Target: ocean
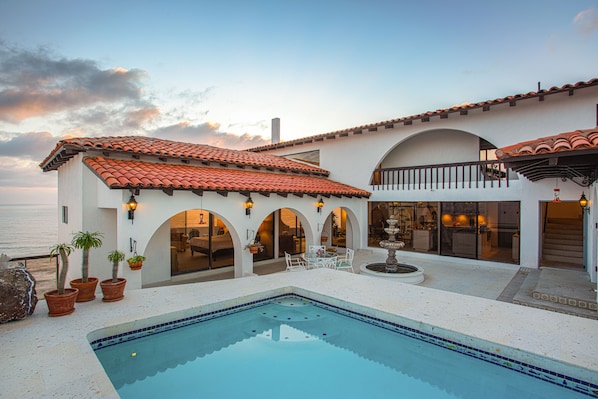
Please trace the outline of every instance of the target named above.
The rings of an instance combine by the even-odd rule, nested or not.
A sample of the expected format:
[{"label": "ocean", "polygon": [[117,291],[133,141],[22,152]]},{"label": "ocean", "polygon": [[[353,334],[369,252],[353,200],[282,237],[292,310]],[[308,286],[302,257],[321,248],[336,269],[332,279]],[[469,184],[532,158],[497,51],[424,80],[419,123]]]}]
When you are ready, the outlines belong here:
[{"label": "ocean", "polygon": [[4,253],[13,259],[22,257],[31,256],[48,255],[51,247],[57,243],[58,229],[58,209],[56,205],[0,205],[0,249],[0,253]]}]

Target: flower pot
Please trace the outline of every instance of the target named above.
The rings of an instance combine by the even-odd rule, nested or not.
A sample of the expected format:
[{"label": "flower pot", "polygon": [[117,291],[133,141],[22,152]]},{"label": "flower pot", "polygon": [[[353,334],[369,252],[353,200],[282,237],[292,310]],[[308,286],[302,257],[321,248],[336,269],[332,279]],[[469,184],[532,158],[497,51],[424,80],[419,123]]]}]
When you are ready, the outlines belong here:
[{"label": "flower pot", "polygon": [[118,281],[114,284],[111,279],[101,281],[100,284],[103,294],[103,301],[107,302],[111,302],[118,301],[124,298],[124,291],[126,283],[126,278],[118,278]]},{"label": "flower pot", "polygon": [[140,270],[142,268],[143,262],[141,261],[137,261],[139,262],[130,262],[128,263],[131,270]]},{"label": "flower pot", "polygon": [[90,301],[95,299],[95,293],[97,286],[98,282],[98,278],[92,277],[88,277],[88,283],[83,283],[81,278],[73,280],[70,283],[71,287],[79,290],[77,297],[76,302],[85,302]]},{"label": "flower pot", "polygon": [[250,253],[255,254],[257,254],[259,251],[259,247],[255,246],[256,247],[249,247],[249,249]]},{"label": "flower pot", "polygon": [[78,294],[78,290],[74,288],[66,288],[64,294],[58,294],[58,290],[55,290],[47,292],[44,295],[49,311],[49,316],[53,317],[67,315],[73,313],[75,310],[75,304]]}]

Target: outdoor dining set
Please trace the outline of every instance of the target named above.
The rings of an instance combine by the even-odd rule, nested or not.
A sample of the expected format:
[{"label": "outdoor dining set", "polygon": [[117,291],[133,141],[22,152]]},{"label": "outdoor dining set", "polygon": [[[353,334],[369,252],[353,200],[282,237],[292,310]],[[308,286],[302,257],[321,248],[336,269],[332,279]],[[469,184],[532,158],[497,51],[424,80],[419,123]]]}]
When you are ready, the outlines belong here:
[{"label": "outdoor dining set", "polygon": [[324,268],[328,268],[347,271],[354,272],[352,264],[354,256],[354,250],[347,248],[345,254],[341,256],[334,250],[329,249],[325,246],[315,245],[310,245],[307,252],[303,253],[300,257],[293,257],[285,251],[285,255],[287,267],[287,271],[305,270],[309,269]]}]

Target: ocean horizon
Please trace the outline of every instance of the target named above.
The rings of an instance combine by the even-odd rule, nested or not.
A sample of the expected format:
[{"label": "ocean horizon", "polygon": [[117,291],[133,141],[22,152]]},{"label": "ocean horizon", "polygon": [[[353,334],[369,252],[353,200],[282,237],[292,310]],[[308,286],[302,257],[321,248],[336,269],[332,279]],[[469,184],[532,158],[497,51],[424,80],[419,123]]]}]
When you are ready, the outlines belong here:
[{"label": "ocean horizon", "polygon": [[3,227],[0,230],[0,253],[4,253],[13,259],[31,256],[49,255],[50,247],[54,246],[57,242],[58,236],[58,205],[52,205],[6,204],[0,204],[0,225]]}]

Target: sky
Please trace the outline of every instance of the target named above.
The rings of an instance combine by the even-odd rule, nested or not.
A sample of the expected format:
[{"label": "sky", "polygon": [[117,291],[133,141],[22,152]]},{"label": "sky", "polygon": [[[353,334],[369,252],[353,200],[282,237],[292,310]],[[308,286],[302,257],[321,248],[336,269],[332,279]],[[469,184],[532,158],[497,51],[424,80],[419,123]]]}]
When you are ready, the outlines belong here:
[{"label": "sky", "polygon": [[543,89],[598,78],[598,0],[504,0],[491,2],[475,0],[361,0],[184,1],[180,0],[0,0],[0,204],[56,204],[57,172],[42,173],[39,164],[63,137],[142,135],[242,150],[269,143],[272,118],[281,118],[281,141],[286,141],[435,110],[462,103],[483,101],[537,90],[538,81]]}]

